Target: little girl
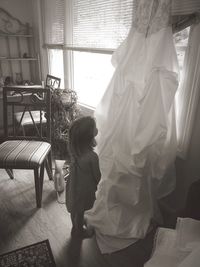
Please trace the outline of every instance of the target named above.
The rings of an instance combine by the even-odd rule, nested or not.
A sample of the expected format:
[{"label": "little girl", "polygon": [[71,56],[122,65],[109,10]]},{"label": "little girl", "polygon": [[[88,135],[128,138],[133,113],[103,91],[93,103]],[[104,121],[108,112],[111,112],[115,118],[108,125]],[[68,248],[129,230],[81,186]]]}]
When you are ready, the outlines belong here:
[{"label": "little girl", "polygon": [[92,208],[95,200],[95,194],[101,175],[99,167],[99,162],[97,154],[92,150],[96,145],[95,137],[98,132],[95,121],[92,117],[86,116],[75,120],[72,124],[69,130],[69,149],[71,161],[68,182],[66,186],[66,205],[68,210],[71,214],[72,225],[72,229],[71,234],[77,236],[83,237],[87,237],[87,230],[83,228],[84,222],[84,211]]}]

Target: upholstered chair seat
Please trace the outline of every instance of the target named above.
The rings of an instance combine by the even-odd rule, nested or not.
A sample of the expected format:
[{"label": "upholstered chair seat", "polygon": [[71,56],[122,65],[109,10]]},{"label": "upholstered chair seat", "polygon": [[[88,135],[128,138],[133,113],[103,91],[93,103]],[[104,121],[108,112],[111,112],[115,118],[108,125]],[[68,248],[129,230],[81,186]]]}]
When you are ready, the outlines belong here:
[{"label": "upholstered chair seat", "polygon": [[47,142],[42,141],[22,140],[9,140],[0,145],[0,168],[16,169],[22,169],[24,168],[29,169],[38,168],[42,163],[47,156],[51,148],[51,145]]}]

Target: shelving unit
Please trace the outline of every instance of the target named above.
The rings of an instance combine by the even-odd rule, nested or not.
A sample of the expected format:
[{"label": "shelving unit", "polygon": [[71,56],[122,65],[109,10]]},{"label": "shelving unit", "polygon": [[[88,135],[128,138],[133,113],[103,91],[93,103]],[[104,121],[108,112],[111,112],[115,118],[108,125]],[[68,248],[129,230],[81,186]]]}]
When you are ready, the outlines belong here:
[{"label": "shelving unit", "polygon": [[[34,35],[32,29],[28,23],[24,24],[18,19],[14,17],[4,9],[0,8],[0,137],[3,133],[3,111],[2,86],[5,85],[5,81],[6,77],[10,77],[11,83],[8,85],[16,85],[16,73],[21,73],[22,80],[21,85],[28,81],[34,84],[39,84],[41,80],[40,69],[40,60],[39,56],[36,52],[34,44]],[[16,100],[18,96],[9,96]],[[19,106],[19,111],[21,111]]]},{"label": "shelving unit", "polygon": [[38,77],[40,77],[40,62],[39,55],[36,53],[34,45],[34,38],[32,30],[28,23],[24,24],[18,19],[14,17],[5,10],[0,7],[0,19],[2,23],[0,25],[0,77],[5,81],[5,77],[10,77],[13,84],[16,84],[16,73],[20,73],[22,81],[28,81],[32,83],[38,83]]}]

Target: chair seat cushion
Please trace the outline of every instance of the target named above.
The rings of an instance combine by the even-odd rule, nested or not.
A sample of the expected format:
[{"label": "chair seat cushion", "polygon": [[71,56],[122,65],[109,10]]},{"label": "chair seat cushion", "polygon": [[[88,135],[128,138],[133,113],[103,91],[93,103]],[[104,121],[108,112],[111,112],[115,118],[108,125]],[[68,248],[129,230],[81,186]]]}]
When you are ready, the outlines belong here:
[{"label": "chair seat cushion", "polygon": [[51,148],[51,145],[47,142],[42,141],[24,140],[9,140],[11,141],[6,141],[1,144],[0,147],[0,168],[8,168],[29,169],[33,168],[38,167],[41,165]]}]

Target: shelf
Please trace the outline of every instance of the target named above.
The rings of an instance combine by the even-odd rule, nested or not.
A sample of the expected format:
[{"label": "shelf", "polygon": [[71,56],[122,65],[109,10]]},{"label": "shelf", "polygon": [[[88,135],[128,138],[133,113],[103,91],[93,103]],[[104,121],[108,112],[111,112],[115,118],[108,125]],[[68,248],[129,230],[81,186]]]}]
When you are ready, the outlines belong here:
[{"label": "shelf", "polygon": [[36,61],[39,59],[35,58],[1,58],[0,56],[0,61],[4,61],[2,60],[9,61]]},{"label": "shelf", "polygon": [[34,36],[30,34],[6,34],[0,33],[0,37],[18,37],[31,38]]}]

